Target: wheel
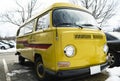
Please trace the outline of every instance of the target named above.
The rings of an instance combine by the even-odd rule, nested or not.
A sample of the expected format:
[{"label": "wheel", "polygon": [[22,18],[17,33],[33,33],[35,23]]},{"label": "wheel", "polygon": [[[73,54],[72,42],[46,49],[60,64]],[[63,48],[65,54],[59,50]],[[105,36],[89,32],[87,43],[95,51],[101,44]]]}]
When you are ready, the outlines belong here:
[{"label": "wheel", "polygon": [[120,57],[118,54],[114,53],[108,53],[108,62],[110,66],[110,67],[119,66],[120,64],[120,59],[119,61]]},{"label": "wheel", "polygon": [[25,58],[20,55],[18,57],[19,64],[23,65],[25,61]]},{"label": "wheel", "polygon": [[3,45],[1,48],[1,50],[5,50],[6,49]]},{"label": "wheel", "polygon": [[40,59],[37,59],[35,63],[35,69],[37,76],[40,81],[50,81],[50,77],[45,71],[45,69],[43,63]]}]

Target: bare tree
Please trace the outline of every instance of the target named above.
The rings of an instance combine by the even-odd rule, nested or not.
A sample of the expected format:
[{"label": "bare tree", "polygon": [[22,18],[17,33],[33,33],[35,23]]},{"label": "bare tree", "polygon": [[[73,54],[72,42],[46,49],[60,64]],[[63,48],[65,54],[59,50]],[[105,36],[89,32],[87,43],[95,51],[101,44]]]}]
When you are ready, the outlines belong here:
[{"label": "bare tree", "polygon": [[16,5],[17,3],[18,8],[13,11],[9,11],[0,15],[0,22],[11,23],[15,25],[20,26],[21,24],[22,23],[26,21],[27,19],[31,18],[32,14],[33,16],[33,11],[35,7],[37,0],[30,0],[30,3],[29,1],[26,7],[25,7],[19,2],[17,1],[19,0],[16,0]]},{"label": "bare tree", "polygon": [[72,3],[81,5],[85,7],[90,10],[92,14],[98,22],[101,27],[103,24],[104,23],[112,17],[114,16],[112,15],[115,15],[118,5],[118,1],[116,0],[70,0]]}]

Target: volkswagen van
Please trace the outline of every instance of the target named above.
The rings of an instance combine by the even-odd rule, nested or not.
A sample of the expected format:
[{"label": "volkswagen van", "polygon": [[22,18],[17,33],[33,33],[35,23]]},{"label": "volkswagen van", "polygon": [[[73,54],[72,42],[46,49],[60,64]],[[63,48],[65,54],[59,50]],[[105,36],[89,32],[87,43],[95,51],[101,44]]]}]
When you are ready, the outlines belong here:
[{"label": "volkswagen van", "polygon": [[35,64],[35,70],[37,75],[40,80],[45,80],[51,78],[50,75],[60,77],[66,77],[75,76],[79,75],[79,76],[87,74],[92,75],[98,73],[100,73],[107,65],[107,56],[108,48],[106,42],[106,38],[104,33],[101,29],[97,28],[97,24],[95,19],[90,12],[86,9],[82,7],[67,3],[55,3],[48,8],[34,16],[23,24],[18,30],[17,35],[17,50],[16,55],[18,55],[18,59],[20,64],[24,64],[26,58]]}]

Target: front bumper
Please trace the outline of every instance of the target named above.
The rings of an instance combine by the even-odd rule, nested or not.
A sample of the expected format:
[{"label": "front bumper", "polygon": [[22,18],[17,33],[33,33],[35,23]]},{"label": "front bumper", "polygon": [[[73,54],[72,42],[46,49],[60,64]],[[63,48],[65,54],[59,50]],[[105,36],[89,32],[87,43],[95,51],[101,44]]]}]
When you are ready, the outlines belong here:
[{"label": "front bumper", "polygon": [[57,72],[49,71],[51,70],[46,70],[47,73],[53,75],[57,76],[58,77],[71,77],[81,75],[82,76],[86,76],[95,74],[99,73],[108,66],[108,65],[107,61],[106,63],[100,65],[94,66],[92,67],[95,67],[94,70],[92,70],[93,71],[99,69],[99,71],[97,72],[91,72],[91,71],[91,67],[81,69],[67,70],[61,70]]}]

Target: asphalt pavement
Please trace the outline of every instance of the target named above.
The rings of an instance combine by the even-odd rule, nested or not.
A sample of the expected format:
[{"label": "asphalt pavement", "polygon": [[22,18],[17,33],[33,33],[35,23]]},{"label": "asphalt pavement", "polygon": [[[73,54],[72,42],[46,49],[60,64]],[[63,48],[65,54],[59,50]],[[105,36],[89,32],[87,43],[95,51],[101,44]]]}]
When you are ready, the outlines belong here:
[{"label": "asphalt pavement", "polygon": [[[0,53],[0,81],[38,81],[36,75],[34,71],[34,64],[28,61],[23,65],[20,65],[18,62],[17,56],[15,56],[13,52],[9,52],[11,53]],[[65,79],[59,79],[59,81],[104,81],[108,78],[108,74],[106,72],[102,72],[102,73],[94,75],[81,78],[77,77],[72,77]]]}]

